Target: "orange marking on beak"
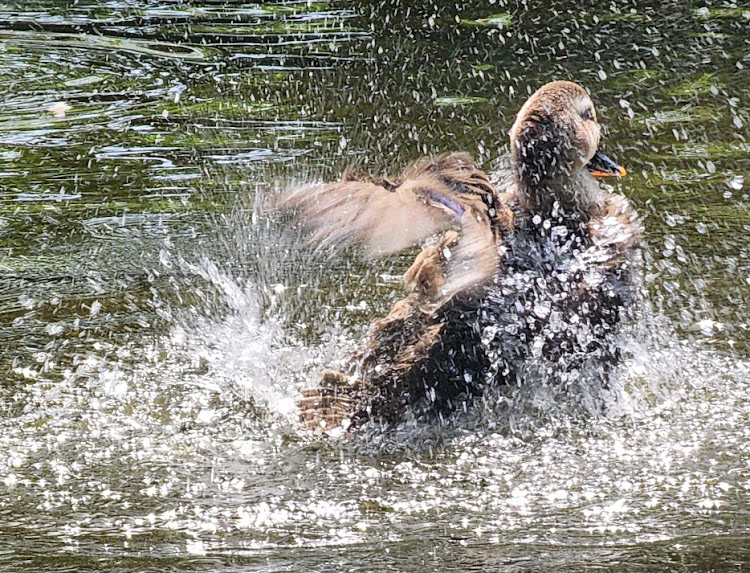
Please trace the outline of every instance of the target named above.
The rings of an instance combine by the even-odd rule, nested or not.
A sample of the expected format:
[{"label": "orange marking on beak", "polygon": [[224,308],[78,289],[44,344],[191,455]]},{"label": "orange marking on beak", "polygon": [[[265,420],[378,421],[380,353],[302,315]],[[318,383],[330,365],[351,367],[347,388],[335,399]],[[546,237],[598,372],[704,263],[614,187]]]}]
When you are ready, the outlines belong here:
[{"label": "orange marking on beak", "polygon": [[607,172],[595,170],[590,172],[595,176],[598,177],[624,177],[628,174],[625,168],[621,166],[618,166],[618,172]]}]

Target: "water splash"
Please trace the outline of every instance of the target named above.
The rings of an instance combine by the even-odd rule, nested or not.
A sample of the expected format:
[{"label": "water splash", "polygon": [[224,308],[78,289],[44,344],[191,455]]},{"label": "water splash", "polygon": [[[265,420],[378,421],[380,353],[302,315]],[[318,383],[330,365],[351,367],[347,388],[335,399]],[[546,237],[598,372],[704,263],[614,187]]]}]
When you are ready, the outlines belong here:
[{"label": "water splash", "polygon": [[189,272],[203,279],[219,293],[229,310],[215,315],[191,317],[188,324],[175,326],[171,335],[172,346],[188,356],[194,364],[203,366],[206,372],[194,378],[193,383],[208,385],[218,391],[233,391],[271,411],[291,419],[296,415],[295,398],[297,393],[295,382],[308,365],[309,355],[302,351],[302,346],[283,330],[282,326],[275,318],[268,316],[263,319],[256,285],[243,282],[225,273],[212,261],[203,259],[194,264],[182,262]]}]

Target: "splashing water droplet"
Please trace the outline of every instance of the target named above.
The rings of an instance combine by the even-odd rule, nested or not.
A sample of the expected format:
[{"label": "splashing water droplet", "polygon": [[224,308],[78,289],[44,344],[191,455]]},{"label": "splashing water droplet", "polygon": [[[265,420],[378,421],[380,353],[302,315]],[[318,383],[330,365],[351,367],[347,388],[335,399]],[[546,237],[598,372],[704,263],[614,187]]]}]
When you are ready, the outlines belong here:
[{"label": "splashing water droplet", "polygon": [[744,177],[741,175],[739,175],[734,177],[727,183],[730,188],[736,191],[742,190],[744,183]]}]

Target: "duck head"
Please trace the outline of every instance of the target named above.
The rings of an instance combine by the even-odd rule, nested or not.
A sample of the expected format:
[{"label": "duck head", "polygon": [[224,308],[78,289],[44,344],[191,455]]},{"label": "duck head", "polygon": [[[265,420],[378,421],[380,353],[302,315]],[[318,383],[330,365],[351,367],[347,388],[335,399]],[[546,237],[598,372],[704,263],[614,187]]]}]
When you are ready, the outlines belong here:
[{"label": "duck head", "polygon": [[510,141],[513,161],[522,191],[529,203],[529,209],[542,213],[557,212],[561,215],[584,214],[588,211],[597,185],[589,174],[622,176],[626,171],[598,151],[600,132],[593,103],[587,92],[579,85],[566,81],[556,81],[544,85],[531,96],[522,107],[510,132]]}]

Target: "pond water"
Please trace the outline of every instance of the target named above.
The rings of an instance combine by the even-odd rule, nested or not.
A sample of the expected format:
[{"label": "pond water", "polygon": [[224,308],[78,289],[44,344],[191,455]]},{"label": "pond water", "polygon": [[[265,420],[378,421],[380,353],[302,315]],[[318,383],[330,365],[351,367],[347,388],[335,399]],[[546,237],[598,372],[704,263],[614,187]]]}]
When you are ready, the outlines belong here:
[{"label": "pond water", "polygon": [[[750,7],[719,1],[505,2],[277,2],[117,0],[0,0],[0,547],[0,571],[253,571],[596,570],[745,571],[750,563],[750,206]],[[605,130],[604,150],[630,171],[617,185],[644,217],[648,247],[644,272],[648,303],[622,337],[628,358],[617,377],[618,395],[603,416],[584,415],[573,396],[550,395],[543,387],[512,395],[498,412],[475,412],[446,427],[411,428],[339,439],[309,436],[298,424],[294,400],[320,369],[345,359],[372,318],[383,314],[402,292],[399,278],[414,253],[366,265],[353,256],[314,252],[295,230],[263,209],[264,200],[294,182],[334,178],[348,163],[388,172],[424,154],[465,149],[487,164],[502,151],[512,119],[529,93],[550,79],[572,79],[590,88]]]}]

